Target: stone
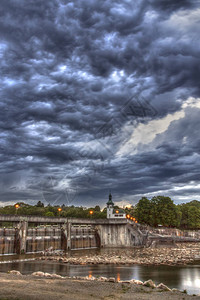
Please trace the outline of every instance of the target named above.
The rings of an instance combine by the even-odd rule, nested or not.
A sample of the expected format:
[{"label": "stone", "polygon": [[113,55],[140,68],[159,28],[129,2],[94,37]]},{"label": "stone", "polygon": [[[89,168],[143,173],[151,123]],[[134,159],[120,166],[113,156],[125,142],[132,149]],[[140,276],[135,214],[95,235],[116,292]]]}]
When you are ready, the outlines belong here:
[{"label": "stone", "polygon": [[143,282],[139,280],[132,279],[131,281],[130,279],[130,283],[133,283],[139,285],[143,285]]},{"label": "stone", "polygon": [[19,271],[15,270],[11,270],[10,272],[9,270],[9,274],[20,275],[22,275]]},{"label": "stone", "polygon": [[173,287],[172,292],[179,292],[181,291],[175,288],[174,289]]},{"label": "stone", "polygon": [[86,280],[89,280],[94,281],[96,278],[93,276],[86,276]]},{"label": "stone", "polygon": [[100,276],[102,277],[98,278],[99,281],[107,281],[107,277]]},{"label": "stone", "polygon": [[106,280],[109,282],[116,282],[115,278],[113,277],[111,277]]},{"label": "stone", "polygon": [[155,284],[151,279],[146,281],[143,283],[144,286],[154,288],[157,286]]},{"label": "stone", "polygon": [[173,291],[171,289],[164,284],[163,283],[159,283],[161,284],[157,285],[157,288],[160,289],[164,290],[165,291]]},{"label": "stone", "polygon": [[51,274],[49,273],[44,273],[44,277],[51,277]]},{"label": "stone", "polygon": [[30,275],[34,276],[43,277],[45,276],[45,273],[40,271],[36,272],[34,272]]},{"label": "stone", "polygon": [[60,278],[58,279],[63,278],[61,275],[57,274],[50,274],[51,278]]}]

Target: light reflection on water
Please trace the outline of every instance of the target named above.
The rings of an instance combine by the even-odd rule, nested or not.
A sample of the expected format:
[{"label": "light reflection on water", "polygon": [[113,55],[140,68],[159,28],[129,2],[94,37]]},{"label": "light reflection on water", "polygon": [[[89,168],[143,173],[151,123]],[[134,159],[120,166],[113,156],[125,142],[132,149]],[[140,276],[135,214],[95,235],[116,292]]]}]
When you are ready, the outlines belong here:
[{"label": "light reflection on water", "polygon": [[36,271],[41,271],[51,273],[56,273],[65,276],[81,276],[98,277],[96,276],[114,277],[119,280],[125,280],[136,279],[144,281],[150,279],[151,279],[157,284],[162,282],[171,288],[177,288],[181,290],[187,289],[189,294],[200,294],[200,265],[174,266],[152,266],[130,265],[70,265],[62,263],[57,262],[45,261],[26,261],[24,262],[14,262],[2,264],[0,266],[0,272],[6,272],[13,269],[18,270],[23,274],[29,274]]}]

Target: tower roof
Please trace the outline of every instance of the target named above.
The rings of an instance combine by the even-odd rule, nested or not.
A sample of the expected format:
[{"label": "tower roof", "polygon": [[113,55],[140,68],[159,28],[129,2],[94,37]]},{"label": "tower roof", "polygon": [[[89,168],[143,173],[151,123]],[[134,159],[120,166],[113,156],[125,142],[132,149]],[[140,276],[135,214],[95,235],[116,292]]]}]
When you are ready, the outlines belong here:
[{"label": "tower roof", "polygon": [[112,200],[112,196],[110,192],[109,197],[109,199],[107,203],[105,204],[109,205],[113,205],[114,207],[114,204]]}]

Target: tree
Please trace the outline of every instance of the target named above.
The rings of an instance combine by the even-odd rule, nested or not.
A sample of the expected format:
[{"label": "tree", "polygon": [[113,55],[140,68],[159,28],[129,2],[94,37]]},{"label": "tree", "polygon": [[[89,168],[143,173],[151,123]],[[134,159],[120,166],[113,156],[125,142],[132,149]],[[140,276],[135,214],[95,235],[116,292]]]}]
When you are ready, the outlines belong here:
[{"label": "tree", "polygon": [[39,200],[36,206],[37,207],[44,207],[44,204],[40,201]]},{"label": "tree", "polygon": [[196,229],[200,228],[200,202],[195,200],[185,204],[182,204],[178,206],[182,214],[181,222],[180,226],[183,228],[188,229]]},{"label": "tree", "polygon": [[150,224],[150,216],[151,208],[151,204],[150,200],[145,197],[142,197],[139,201],[136,206],[135,213],[136,218],[139,223],[143,223]]},{"label": "tree", "polygon": [[171,198],[163,196],[156,196],[158,197],[153,197],[151,201],[152,203],[153,209],[153,213],[154,221],[153,219],[154,226],[158,226],[156,225],[161,224],[165,226],[172,226],[172,227],[176,226],[177,222],[177,212],[176,206],[171,199]]},{"label": "tree", "polygon": [[49,211],[45,213],[45,216],[50,217],[54,217],[54,213]]},{"label": "tree", "polygon": [[101,210],[99,205],[96,205],[94,209],[95,211],[100,212]]},{"label": "tree", "polygon": [[193,229],[195,229],[200,227],[200,209],[196,208],[198,207],[193,206],[189,206],[188,211],[188,228]]}]

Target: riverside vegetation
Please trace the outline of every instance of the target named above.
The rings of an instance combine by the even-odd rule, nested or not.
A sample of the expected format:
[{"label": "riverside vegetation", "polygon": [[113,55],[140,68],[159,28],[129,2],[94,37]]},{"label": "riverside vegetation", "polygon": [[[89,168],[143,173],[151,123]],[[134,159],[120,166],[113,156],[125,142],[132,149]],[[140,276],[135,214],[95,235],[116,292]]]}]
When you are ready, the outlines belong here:
[{"label": "riverside vegetation", "polygon": [[[151,199],[145,198],[147,197],[142,197],[136,205],[129,208],[125,208],[126,213],[131,216],[137,219],[138,223],[142,224],[146,224],[151,226],[156,227],[160,225],[167,227],[174,227],[182,229],[200,229],[200,201],[194,200],[188,203],[176,205],[171,198],[163,196],[156,196]],[[98,218],[106,218],[106,207],[102,211],[98,205],[94,207],[87,208],[83,207],[67,206],[63,205],[60,207],[62,211],[58,211],[59,206],[53,206],[49,205],[45,206],[41,201],[37,201],[39,202],[34,206],[20,202],[18,202],[19,207],[16,212],[15,206],[6,206],[0,208],[0,214],[9,214],[30,215],[34,215],[52,217],[58,217],[91,218],[97,219]],[[93,212],[92,216],[90,213],[91,209]],[[7,226],[6,222],[3,226]],[[116,205],[115,208],[119,208]]]}]

